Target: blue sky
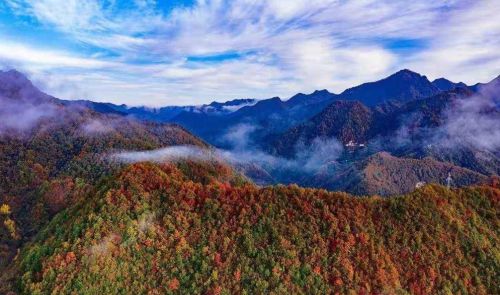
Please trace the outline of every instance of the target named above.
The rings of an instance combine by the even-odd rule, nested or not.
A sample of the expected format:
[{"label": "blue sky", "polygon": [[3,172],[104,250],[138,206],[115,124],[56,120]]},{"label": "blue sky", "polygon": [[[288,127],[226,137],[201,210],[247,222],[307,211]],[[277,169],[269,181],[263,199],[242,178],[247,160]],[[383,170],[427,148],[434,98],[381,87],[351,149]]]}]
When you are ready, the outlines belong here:
[{"label": "blue sky", "polygon": [[500,1],[490,0],[475,1],[455,0],[436,1],[362,0],[231,0],[85,0],[0,0],[0,69],[14,68],[26,72],[37,85],[49,93],[62,98],[83,99],[150,106],[200,104],[215,100],[222,101],[237,98],[264,98],[276,96],[287,98],[298,92],[311,92],[317,89],[326,89],[336,92],[363,82],[376,80],[403,68],[408,68],[426,75],[431,79],[444,76],[455,81],[470,83],[489,81],[500,74]]}]

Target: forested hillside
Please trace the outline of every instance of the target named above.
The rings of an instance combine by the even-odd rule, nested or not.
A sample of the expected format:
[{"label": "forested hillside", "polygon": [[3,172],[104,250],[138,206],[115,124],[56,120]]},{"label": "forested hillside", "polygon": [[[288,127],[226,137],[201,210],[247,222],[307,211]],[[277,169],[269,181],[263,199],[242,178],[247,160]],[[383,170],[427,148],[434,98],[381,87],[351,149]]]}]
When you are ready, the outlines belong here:
[{"label": "forested hillside", "polygon": [[408,195],[393,198],[369,197],[356,198],[344,193],[332,193],[322,190],[304,189],[297,186],[280,186],[260,188],[242,181],[223,165],[215,163],[182,162],[177,164],[155,164],[141,163],[127,166],[103,182],[74,205],[58,214],[19,254],[10,272],[14,288],[22,294],[230,294],[298,293],[317,294],[339,293],[434,294],[496,294],[500,291],[497,281],[500,274],[499,217],[500,190],[492,185],[449,190],[437,185],[426,186]]},{"label": "forested hillside", "polygon": [[309,180],[308,186],[317,187],[322,187],[330,190],[339,191],[348,191],[357,195],[373,195],[377,194],[385,196],[391,196],[399,194],[412,192],[417,187],[426,183],[434,183],[446,185],[448,176],[453,175],[450,185],[463,187],[474,184],[488,183],[488,177],[479,173],[444,162],[440,162],[428,157],[422,159],[400,158],[392,156],[386,152],[382,152],[374,155],[363,161],[353,164],[347,164],[344,173],[339,173],[338,177],[333,177],[328,171],[329,168],[319,172]]},{"label": "forested hillside", "polygon": [[[317,111],[324,105],[325,109],[308,121],[286,132],[276,150],[290,159],[275,157],[251,149],[243,129],[232,133],[241,151],[229,152],[215,149],[177,125],[140,121],[120,113],[99,113],[81,104],[65,103],[40,91],[18,71],[4,72],[0,89],[0,113],[4,121],[0,128],[0,293],[29,294],[156,294],[174,293],[205,294],[374,293],[403,294],[458,293],[491,294],[499,292],[496,282],[500,269],[498,205],[500,193],[487,175],[496,175],[496,154],[467,149],[452,153],[422,145],[401,146],[393,151],[398,156],[376,152],[379,143],[363,145],[376,134],[394,129],[408,113],[419,112],[413,127],[435,127],[441,124],[441,110],[456,92],[471,95],[469,90],[455,90],[430,98],[369,108],[356,101],[336,101],[326,106],[333,95],[325,91],[297,96],[287,104],[277,99],[242,107],[234,113],[264,118],[273,114],[273,105],[286,114],[301,117],[305,114],[288,111],[307,106]],[[275,177],[245,158],[253,152],[272,165],[286,164],[285,182],[299,182],[311,186],[369,195],[393,195],[413,191],[416,183],[441,181],[451,172],[456,186],[484,184],[480,186],[452,190],[436,185],[427,185],[409,194],[385,199],[379,196],[365,197],[283,185],[259,188],[233,169],[240,168],[255,179],[271,179]],[[299,141],[316,147],[302,154],[304,159],[294,158],[294,148]],[[338,138],[346,147],[335,150],[335,142],[320,141],[316,138]],[[336,161],[321,162],[341,150],[343,155]],[[486,174],[481,174],[434,158],[460,164]],[[175,159],[164,159],[165,151],[172,153]],[[418,139],[421,133],[413,132],[406,135]],[[493,117],[497,111],[494,107],[487,115]]]},{"label": "forested hillside", "polygon": [[[189,130],[217,148],[219,153],[237,169],[256,183],[266,185],[295,183],[304,186],[344,191],[355,194],[379,194],[387,196],[409,192],[420,182],[442,183],[451,172],[455,187],[481,183],[486,178],[499,174],[500,164],[496,131],[500,125],[498,103],[498,78],[488,83],[467,87],[443,79],[431,83],[426,77],[408,70],[402,70],[382,80],[353,87],[337,95],[324,90],[306,94],[298,94],[285,101],[277,97],[265,100],[241,99],[198,106],[169,106],[161,108],[133,107],[88,101],[71,101],[58,99],[42,92],[22,73],[12,70],[5,72],[0,71],[0,115],[3,119],[0,129],[0,139],[7,147],[0,146],[0,160],[6,163],[0,170],[7,176],[0,180],[0,194],[9,195],[10,186],[17,189],[35,174],[44,179],[44,173],[96,179],[106,174],[106,154],[121,150],[149,151],[175,145],[207,145],[187,132]],[[380,152],[392,155],[375,165],[376,173],[365,173],[365,167]],[[183,125],[161,125],[166,121]],[[19,163],[29,158],[28,166]],[[20,145],[21,149],[17,151],[11,147]]]},{"label": "forested hillside", "polygon": [[[189,145],[201,147],[208,147],[203,141],[193,136],[180,126],[169,124],[149,123],[110,114],[100,114],[85,108],[64,106],[52,98],[32,87],[31,83],[16,72],[6,74],[14,77],[15,83],[0,84],[0,114],[3,120],[0,124],[0,216],[0,272],[5,269],[16,255],[16,250],[40,230],[55,214],[78,201],[102,179],[121,166],[111,162],[108,156],[112,153],[127,150],[147,150],[176,145]],[[12,112],[12,108],[19,108],[18,113]],[[1,95],[8,92],[8,96]]]},{"label": "forested hillside", "polygon": [[496,1],[308,0],[0,0],[0,295],[296,295],[500,295],[500,20],[500,0]]}]

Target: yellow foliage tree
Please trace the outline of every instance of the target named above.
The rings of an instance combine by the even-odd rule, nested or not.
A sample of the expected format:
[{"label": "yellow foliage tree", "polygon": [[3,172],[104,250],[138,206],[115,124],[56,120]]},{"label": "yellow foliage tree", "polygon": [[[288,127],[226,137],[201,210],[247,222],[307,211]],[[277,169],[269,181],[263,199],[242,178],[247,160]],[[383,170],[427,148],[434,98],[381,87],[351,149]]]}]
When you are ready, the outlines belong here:
[{"label": "yellow foliage tree", "polygon": [[9,232],[12,238],[14,239],[18,239],[19,237],[16,230],[15,222],[9,218],[7,218],[4,222],[4,224]]},{"label": "yellow foliage tree", "polygon": [[0,214],[3,215],[10,215],[11,212],[10,207],[8,204],[2,204],[0,207]]}]

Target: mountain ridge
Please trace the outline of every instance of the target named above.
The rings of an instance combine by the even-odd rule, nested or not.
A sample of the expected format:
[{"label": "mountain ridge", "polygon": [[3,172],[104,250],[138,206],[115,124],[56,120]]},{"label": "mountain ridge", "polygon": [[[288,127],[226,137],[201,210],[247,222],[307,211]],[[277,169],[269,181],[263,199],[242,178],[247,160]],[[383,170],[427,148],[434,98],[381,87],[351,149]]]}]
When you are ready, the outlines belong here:
[{"label": "mountain ridge", "polygon": [[383,79],[373,82],[366,83],[347,89],[339,95],[340,98],[345,99],[350,99],[359,100],[369,106],[374,106],[388,100],[393,100],[405,102],[413,99],[426,97],[434,95],[438,93],[439,89],[430,82],[426,77],[407,69],[403,69]]},{"label": "mountain ridge", "polygon": [[[320,90],[307,94],[298,94],[287,101],[277,97],[265,100],[242,99],[221,103],[214,102],[203,107],[219,109],[236,106],[235,110],[222,114],[199,107],[182,107],[171,122],[182,126],[211,145],[226,149],[232,149],[235,144],[229,140],[232,131],[242,137],[237,145],[249,151],[255,151],[269,158],[278,157],[278,163],[285,161],[303,161],[297,158],[311,147],[319,148],[317,140],[325,145],[328,140],[339,141],[343,152],[338,155],[338,161],[345,161],[357,165],[371,155],[385,151],[402,158],[416,158],[433,157],[440,162],[449,162],[457,166],[471,169],[486,176],[498,174],[496,163],[500,163],[499,155],[471,148],[463,148],[459,150],[444,149],[439,146],[430,148],[422,141],[428,139],[425,133],[440,128],[446,118],[445,110],[460,99],[475,96],[475,88],[456,87],[451,90],[439,92],[434,96],[412,99],[406,101],[388,100],[376,106],[368,106],[354,99],[342,100],[340,95],[331,93],[326,90]],[[303,184],[315,184],[308,171],[292,171],[263,167],[258,163],[236,163],[236,167],[262,184],[268,184],[296,182]],[[79,112],[88,108],[99,113],[98,108],[105,114],[134,119],[148,122],[146,118],[123,113],[113,105],[96,103],[89,106],[87,101],[68,102],[63,100],[62,106],[69,108],[78,107]],[[421,81],[427,86],[432,84],[426,77],[408,70],[402,70],[386,78],[368,85],[385,85],[387,81],[398,80]],[[101,122],[92,124],[85,128],[105,130],[110,128]],[[349,171],[344,167],[333,171],[340,175]],[[161,112],[160,109],[151,109],[153,113]],[[368,84],[361,84],[358,89],[363,89]],[[324,146],[335,150],[339,147]],[[61,101],[56,99],[55,103],[59,105]],[[405,86],[403,90],[413,89]],[[122,104],[121,109],[128,108]],[[403,135],[405,143],[400,140]],[[482,88],[490,84],[483,84]],[[398,192],[392,188],[391,192]]]},{"label": "mountain ridge", "polygon": [[[445,127],[452,109],[473,110],[495,123],[498,111],[493,104],[474,101],[488,85],[472,88],[456,88],[427,97],[399,101],[390,99],[376,106],[368,106],[354,99],[342,100],[325,90],[297,96],[290,102],[275,98],[237,108],[252,101],[235,101],[237,110],[220,115],[198,108],[178,113],[197,119],[198,128],[212,137],[199,138],[178,124],[140,120],[112,105],[83,102],[68,103],[43,93],[14,71],[0,80],[0,210],[0,293],[18,292],[22,294],[59,293],[107,293],[111,290],[123,290],[127,293],[167,294],[183,291],[196,294],[249,293],[401,293],[432,294],[442,290],[497,294],[498,260],[497,249],[498,175],[499,153],[469,146],[460,147],[429,140],[428,133]],[[259,149],[252,142],[266,143],[270,134],[284,135],[291,130],[297,131],[285,136],[284,150],[289,147],[291,151],[285,158],[282,151],[271,154]],[[229,129],[238,148],[222,151],[211,146],[207,138],[216,143]],[[452,180],[450,187],[438,186],[449,176]],[[324,189],[348,191],[357,195],[328,191]],[[202,156],[192,156],[194,151],[202,151]],[[304,188],[292,183],[318,188]],[[248,180],[251,176],[259,186]],[[212,104],[216,108],[227,106]]]},{"label": "mountain ridge", "polygon": [[[21,251],[15,265],[10,271],[12,277],[23,277],[16,286],[21,293],[45,293],[56,289],[69,293],[82,291],[101,293],[105,290],[124,290],[129,293],[173,293],[181,290],[190,293],[265,293],[272,292],[319,293],[374,292],[428,294],[446,290],[464,290],[471,293],[497,293],[499,287],[494,282],[498,269],[490,265],[498,263],[497,250],[498,238],[495,229],[499,190],[492,186],[479,186],[451,191],[439,185],[427,185],[408,195],[384,199],[377,197],[356,198],[344,193],[334,193],[291,186],[261,188],[251,185],[233,183],[224,179],[226,174],[219,172],[221,177],[198,178],[199,172],[208,173],[212,168],[204,166],[196,167],[140,163],[126,167],[98,187],[96,193],[55,218],[35,239]],[[469,283],[469,276],[477,280],[474,284]],[[115,274],[116,269],[120,269],[119,280]],[[415,254],[410,249],[419,249]]]}]

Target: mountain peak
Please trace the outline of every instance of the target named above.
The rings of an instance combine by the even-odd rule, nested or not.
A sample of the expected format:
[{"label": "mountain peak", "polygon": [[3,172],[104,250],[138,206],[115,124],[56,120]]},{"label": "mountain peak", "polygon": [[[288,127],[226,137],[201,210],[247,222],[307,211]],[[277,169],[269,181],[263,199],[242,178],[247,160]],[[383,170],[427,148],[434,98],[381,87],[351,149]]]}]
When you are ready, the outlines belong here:
[{"label": "mountain peak", "polygon": [[[274,97],[267,99],[258,101],[254,106],[255,107],[258,109],[264,109],[268,107],[272,108],[283,105],[282,104],[282,101],[280,97]],[[246,109],[249,107],[245,107],[241,109]]]},{"label": "mountain peak", "polygon": [[427,77],[416,72],[412,71],[408,69],[403,69],[393,74],[386,78],[387,79],[395,78],[408,79],[427,79]]},{"label": "mountain peak", "polygon": [[409,69],[405,69],[407,68],[403,69],[402,69],[392,75],[408,75],[423,76],[421,75],[420,74]]},{"label": "mountain peak", "polygon": [[54,102],[56,99],[44,93],[34,86],[30,80],[22,73],[14,69],[6,71],[0,71],[0,97],[11,99],[17,99],[25,101],[30,101],[31,103]]},{"label": "mountain peak", "polygon": [[439,78],[432,81],[432,84],[438,88],[443,91],[448,91],[458,87],[464,87],[468,86],[464,83],[463,82],[455,83],[445,78]]},{"label": "mountain peak", "polygon": [[419,98],[428,97],[436,94],[441,91],[427,79],[427,77],[407,69],[403,69],[385,78],[378,81],[366,83],[360,85],[346,90],[340,95],[340,99],[359,100],[369,106],[374,106],[389,100],[399,101],[403,102]]},{"label": "mountain peak", "polygon": [[34,87],[27,77],[19,71],[13,69],[8,71],[0,71],[0,92],[5,95],[7,94],[11,94],[14,92],[18,92],[23,89],[30,88]]},{"label": "mountain peak", "polygon": [[478,83],[474,85],[470,86],[470,89],[475,92],[482,91],[484,91],[498,93],[498,90],[500,86],[500,75],[498,76],[492,80],[486,83]]},{"label": "mountain peak", "polygon": [[4,74],[14,76],[25,76],[25,75],[15,69],[12,69],[4,71],[0,70],[0,74]]},{"label": "mountain peak", "polygon": [[336,95],[331,93],[328,90],[324,89],[322,90],[317,90],[310,94],[307,94],[299,93],[290,98],[286,103],[290,106],[313,104],[321,102],[326,100],[331,99]]},{"label": "mountain peak", "polygon": [[246,98],[248,99],[235,99],[224,102],[220,102],[214,101],[209,104],[209,106],[234,106],[247,104],[252,103],[256,101],[256,99]]},{"label": "mountain peak", "polygon": [[31,83],[29,79],[22,73],[14,69],[10,69],[12,70],[4,71],[0,71],[0,81],[1,85],[6,86],[19,86],[30,85]]},{"label": "mountain peak", "polygon": [[331,93],[326,89],[322,89],[324,90],[315,90],[313,93],[313,95],[323,94],[327,94]]},{"label": "mountain peak", "polygon": [[500,75],[498,75],[498,76],[489,82],[489,83],[493,83],[497,84],[500,83]]},{"label": "mountain peak", "polygon": [[441,77],[442,78],[438,78],[432,81],[432,83],[440,83],[444,82],[448,83],[449,82],[454,83],[449,80],[445,78]]}]

